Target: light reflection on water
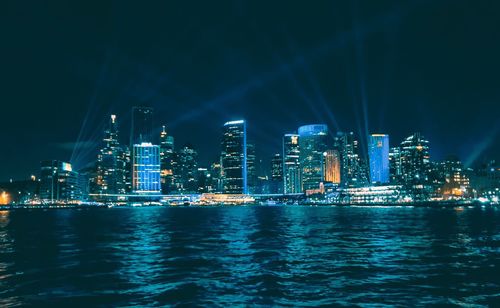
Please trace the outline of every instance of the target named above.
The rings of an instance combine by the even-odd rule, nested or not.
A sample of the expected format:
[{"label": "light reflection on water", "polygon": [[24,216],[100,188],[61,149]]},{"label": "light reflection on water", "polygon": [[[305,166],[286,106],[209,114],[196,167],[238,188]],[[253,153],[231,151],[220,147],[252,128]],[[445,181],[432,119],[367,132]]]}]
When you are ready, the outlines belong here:
[{"label": "light reflection on water", "polygon": [[11,306],[33,304],[72,305],[76,301],[83,305],[152,305],[173,304],[230,305],[241,304],[276,305],[387,304],[391,305],[430,304],[500,304],[500,211],[495,209],[466,209],[462,210],[421,208],[303,207],[251,207],[178,208],[129,208],[0,212],[0,306]]}]

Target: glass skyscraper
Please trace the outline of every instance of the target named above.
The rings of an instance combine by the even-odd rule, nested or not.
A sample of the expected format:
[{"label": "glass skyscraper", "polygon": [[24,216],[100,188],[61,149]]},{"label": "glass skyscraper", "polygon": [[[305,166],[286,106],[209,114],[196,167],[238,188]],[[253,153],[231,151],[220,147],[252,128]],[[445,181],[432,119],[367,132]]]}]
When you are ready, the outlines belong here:
[{"label": "glass skyscraper", "polygon": [[173,172],[174,146],[174,137],[167,134],[165,126],[163,126],[160,135],[160,155],[161,177],[161,189],[163,194],[167,194],[172,190],[173,186]]},{"label": "glass skyscraper", "polygon": [[64,202],[81,200],[81,191],[79,186],[78,173],[72,170],[72,164],[56,160],[41,161],[40,186],[40,199],[49,202],[59,202],[64,201]]},{"label": "glass skyscraper", "polygon": [[389,182],[389,174],[390,169],[389,162],[389,136],[386,134],[373,134],[369,136],[368,148],[370,181],[372,184],[377,183],[385,184]]},{"label": "glass skyscraper", "polygon": [[302,172],[302,187],[303,191],[312,190],[316,190],[320,188],[320,183],[324,182],[324,158],[323,154],[327,149],[327,143],[328,127],[324,124],[315,124],[309,125],[302,126],[298,129],[300,150],[300,161]]},{"label": "glass skyscraper", "polygon": [[132,167],[133,177],[132,190],[136,193],[159,193],[161,189],[160,180],[160,150],[159,146],[144,142],[144,143],[133,145],[133,162]]},{"label": "glass skyscraper", "polygon": [[283,138],[283,172],[284,192],[285,194],[296,193],[301,193],[302,191],[300,159],[299,135],[295,134],[285,134]]},{"label": "glass skyscraper", "polygon": [[98,192],[101,194],[124,194],[126,191],[126,160],[125,153],[118,140],[118,129],[116,117],[115,115],[111,115],[109,125],[104,134],[104,146],[100,151],[97,162],[97,180]]},{"label": "glass skyscraper", "polygon": [[407,184],[419,184],[428,182],[428,177],[431,169],[429,149],[429,141],[424,138],[420,133],[415,133],[404,140],[401,144],[401,163],[403,182]]},{"label": "glass skyscraper", "polygon": [[341,181],[340,154],[338,150],[329,150],[324,153],[325,169],[325,182],[327,182],[335,184],[340,184]]},{"label": "glass skyscraper", "polygon": [[231,121],[224,124],[224,132],[222,142],[222,150],[221,157],[223,184],[223,192],[230,194],[244,194],[248,193],[247,184],[247,147],[246,124],[245,120],[240,120],[236,121]]}]

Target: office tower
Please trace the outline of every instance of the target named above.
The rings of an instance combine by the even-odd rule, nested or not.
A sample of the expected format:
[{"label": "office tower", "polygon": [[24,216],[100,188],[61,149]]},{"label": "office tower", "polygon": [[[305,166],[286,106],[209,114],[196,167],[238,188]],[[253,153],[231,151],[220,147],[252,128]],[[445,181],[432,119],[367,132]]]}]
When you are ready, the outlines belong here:
[{"label": "office tower", "polygon": [[116,117],[115,115],[111,115],[108,128],[104,131],[104,147],[99,151],[97,162],[97,179],[98,193],[103,194],[124,194],[126,191],[126,159],[125,154],[118,141],[118,129]]},{"label": "office tower", "polygon": [[40,185],[40,198],[47,202],[68,202],[81,200],[81,193],[79,185],[78,173],[72,170],[71,164],[55,160],[41,162]]},{"label": "office tower", "polygon": [[124,154],[125,166],[125,189],[127,193],[133,192],[132,191],[132,157],[131,148],[127,146],[123,147]]},{"label": "office tower", "polygon": [[246,128],[246,123],[243,119],[238,121],[231,121],[224,124],[224,133],[222,143],[222,150],[221,157],[223,181],[223,192],[230,194],[244,194],[248,193],[247,184],[247,151]]},{"label": "office tower", "polygon": [[345,133],[339,132],[335,138],[335,148],[339,149],[341,160],[341,182],[343,186],[350,187],[357,187],[365,185],[368,181],[366,166],[360,154],[359,143],[353,132]]},{"label": "office tower", "polygon": [[198,155],[191,145],[186,145],[178,150],[176,157],[175,174],[175,185],[177,193],[196,193],[198,190],[196,178],[196,174],[198,169],[198,165],[197,160]]},{"label": "office tower", "polygon": [[389,160],[390,178],[390,182],[396,184],[397,184],[401,183],[402,179],[401,155],[401,151],[399,147],[391,147],[389,153]]},{"label": "office tower", "polygon": [[389,164],[389,136],[386,134],[372,134],[369,136],[368,149],[369,166],[370,182],[373,184],[377,183],[380,184],[384,184],[389,183],[389,173],[390,169]]},{"label": "office tower", "polygon": [[402,178],[404,183],[409,184],[420,184],[427,183],[431,165],[430,166],[429,142],[420,135],[420,133],[415,133],[404,140],[400,145],[401,151],[401,156]]},{"label": "office tower", "polygon": [[469,178],[466,174],[462,162],[455,156],[448,156],[445,160],[439,163],[439,175],[438,177],[440,181],[439,189],[441,193],[444,197],[462,197],[468,194],[470,190]]},{"label": "office tower", "polygon": [[196,174],[197,192],[200,193],[211,193],[215,192],[214,183],[212,180],[212,177],[210,171],[206,168],[198,168]]},{"label": "office tower", "polygon": [[282,157],[280,153],[275,153],[271,160],[271,179],[274,181],[282,181],[283,179],[283,161]]},{"label": "office tower", "polygon": [[133,144],[132,159],[132,181],[132,190],[136,193],[160,193],[161,189],[160,182],[160,149],[158,145],[153,145],[150,143],[143,142],[142,144]]},{"label": "office tower", "polygon": [[324,168],[323,154],[327,148],[327,137],[328,129],[327,125],[321,124],[314,124],[312,125],[308,125],[302,126],[298,129],[300,149],[300,162],[302,170],[302,187],[303,191],[312,190],[316,190],[320,188],[320,184],[324,181]]},{"label": "office tower", "polygon": [[257,178],[256,159],[255,144],[250,142],[247,142],[247,181],[248,193],[255,193],[256,191],[257,182]]},{"label": "office tower", "polygon": [[300,157],[299,135],[295,134],[285,134],[283,138],[283,170],[284,192],[285,194],[298,193],[302,192],[301,174]]},{"label": "office tower", "polygon": [[141,106],[137,107],[133,107],[132,112],[132,119],[131,142],[131,146],[136,144],[147,143],[153,143],[153,109],[149,107],[144,107]]},{"label": "office tower", "polygon": [[173,182],[173,170],[174,148],[174,137],[167,134],[165,126],[163,126],[160,135],[160,156],[161,178],[161,190],[163,194],[167,194],[172,190]]},{"label": "office tower", "polygon": [[214,192],[221,192],[223,191],[223,187],[222,170],[220,160],[219,158],[219,161],[212,163],[210,167],[210,172],[213,189]]},{"label": "office tower", "polygon": [[270,193],[278,194],[282,194],[284,190],[283,175],[283,162],[282,155],[279,153],[275,153],[271,160],[271,176],[269,184],[269,187]]},{"label": "office tower", "polygon": [[328,150],[324,153],[325,169],[325,182],[336,184],[340,184],[341,180],[341,169],[340,164],[341,160],[339,151],[334,149],[335,150]]}]

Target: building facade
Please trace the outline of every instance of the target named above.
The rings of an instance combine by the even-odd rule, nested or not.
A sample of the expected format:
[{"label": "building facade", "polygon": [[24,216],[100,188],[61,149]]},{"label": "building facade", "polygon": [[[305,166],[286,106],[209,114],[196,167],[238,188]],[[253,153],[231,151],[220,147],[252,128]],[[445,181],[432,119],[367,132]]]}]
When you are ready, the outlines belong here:
[{"label": "building facade", "polygon": [[81,191],[79,187],[79,182],[78,173],[72,170],[72,166],[70,163],[62,162],[57,160],[41,161],[40,184],[40,199],[44,202],[48,202],[52,203],[59,202],[72,202],[81,200]]},{"label": "building facade", "polygon": [[160,180],[160,148],[158,145],[154,145],[150,143],[143,142],[142,144],[134,144],[132,158],[133,156],[132,170],[133,176],[132,189],[134,193],[160,193],[161,189]]},{"label": "building facade", "polygon": [[285,194],[298,193],[302,192],[301,174],[300,155],[299,134],[285,134],[283,138],[283,174],[284,192]]},{"label": "building facade", "polygon": [[244,194],[248,193],[247,170],[247,146],[246,123],[243,119],[236,121],[231,121],[224,124],[224,130],[222,144],[221,162],[223,183],[223,191],[228,194]]},{"label": "building facade", "polygon": [[369,137],[368,148],[369,168],[370,182],[373,184],[385,184],[389,183],[390,176],[389,155],[389,136],[386,134],[371,134]]},{"label": "building facade", "polygon": [[325,169],[325,182],[336,184],[341,184],[341,161],[340,154],[338,150],[328,150],[324,153]]},{"label": "building facade", "polygon": [[167,194],[171,192],[173,188],[173,183],[174,178],[173,171],[173,163],[175,150],[174,145],[174,137],[167,134],[165,125],[163,126],[160,135],[160,152],[161,186],[161,190],[163,194]]},{"label": "building facade", "polygon": [[320,184],[324,181],[324,157],[323,153],[327,150],[328,126],[324,124],[314,124],[312,125],[307,125],[299,127],[298,132],[299,136],[300,158],[302,181],[302,189],[305,193],[308,190],[316,190],[320,188]]}]

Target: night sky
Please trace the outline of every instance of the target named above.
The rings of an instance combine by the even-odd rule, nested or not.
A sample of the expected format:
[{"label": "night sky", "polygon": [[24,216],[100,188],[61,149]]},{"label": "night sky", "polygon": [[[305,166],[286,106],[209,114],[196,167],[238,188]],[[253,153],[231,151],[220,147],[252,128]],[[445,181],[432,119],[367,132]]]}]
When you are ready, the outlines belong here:
[{"label": "night sky", "polygon": [[258,156],[267,160],[273,153],[280,151],[282,134],[295,131],[302,124],[327,123],[331,131],[353,131],[361,136],[377,132],[390,134],[391,147],[418,130],[431,141],[431,159],[441,159],[450,154],[457,154],[467,165],[500,158],[499,125],[500,103],[500,2],[496,1],[368,1],[168,1],[156,2],[60,1],[3,1],[0,5],[1,63],[0,180],[22,179],[38,173],[40,160],[51,159],[70,160],[79,168],[95,159],[109,114],[117,114],[123,143],[129,140],[131,106],[147,105],[155,108],[155,125],[159,131],[163,123],[175,138],[177,147],[189,143],[199,151],[201,166],[215,161],[219,153],[223,122],[243,118],[248,121],[249,138],[255,141]]}]

